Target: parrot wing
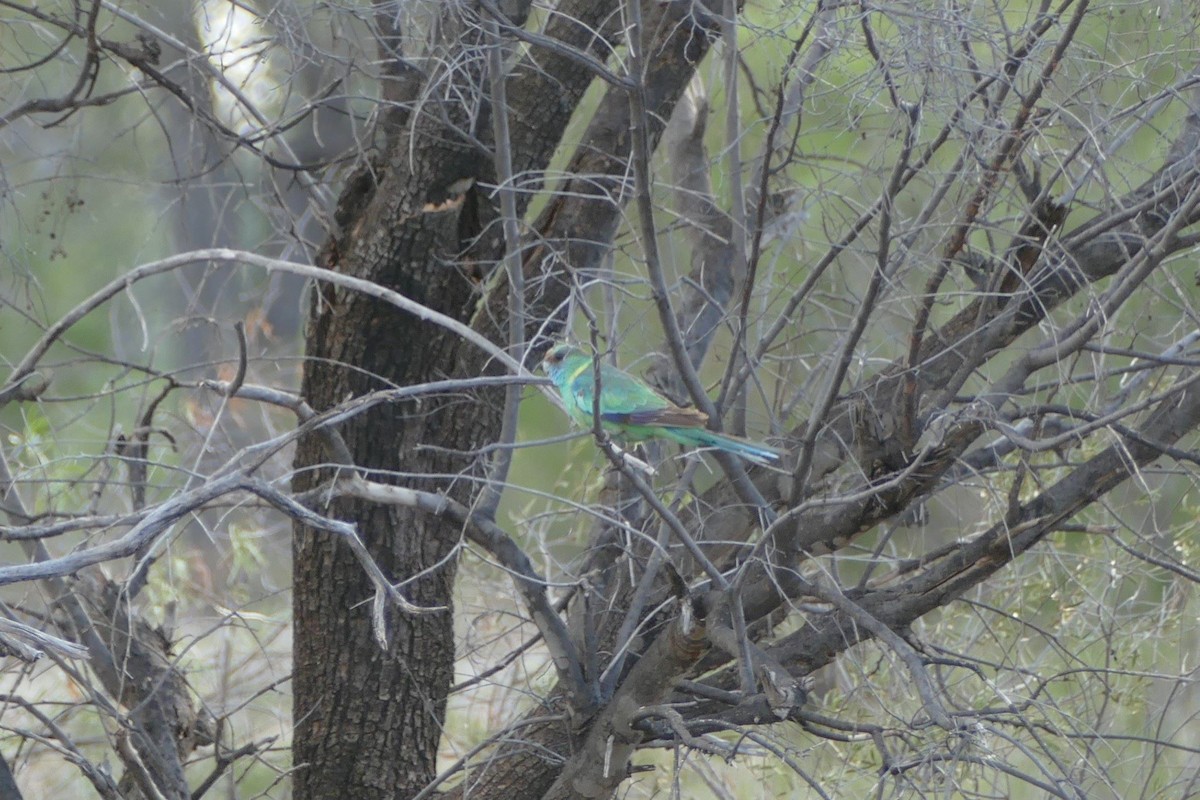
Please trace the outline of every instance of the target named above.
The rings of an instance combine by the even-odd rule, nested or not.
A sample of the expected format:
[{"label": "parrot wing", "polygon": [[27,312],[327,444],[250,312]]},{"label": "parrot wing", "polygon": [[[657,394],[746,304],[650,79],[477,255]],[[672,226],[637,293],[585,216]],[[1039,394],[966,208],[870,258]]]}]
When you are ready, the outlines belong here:
[{"label": "parrot wing", "polygon": [[629,425],[675,427],[703,427],[707,424],[708,416],[701,411],[691,408],[684,408],[671,405],[664,408],[639,410],[628,412],[607,412],[602,415],[606,421]]},{"label": "parrot wing", "polygon": [[[601,370],[601,391],[600,406],[601,418],[605,421],[617,424],[644,424],[641,419],[649,419],[651,424],[676,424],[695,425],[695,421],[680,423],[658,423],[654,421],[655,415],[668,414],[673,411],[689,413],[677,407],[642,381],[617,368],[604,364]],[[589,359],[587,367],[576,371],[571,381],[571,391],[577,410],[590,417],[592,411],[595,382]]]}]

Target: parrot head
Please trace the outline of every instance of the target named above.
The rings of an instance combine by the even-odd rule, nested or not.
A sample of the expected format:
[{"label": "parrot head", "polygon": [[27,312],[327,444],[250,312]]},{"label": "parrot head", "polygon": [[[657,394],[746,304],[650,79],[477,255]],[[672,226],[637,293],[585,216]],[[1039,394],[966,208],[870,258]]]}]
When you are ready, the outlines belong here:
[{"label": "parrot head", "polygon": [[564,367],[564,362],[573,354],[578,352],[576,348],[566,343],[559,343],[550,349],[544,357],[542,364],[543,368],[552,379],[557,381]]}]

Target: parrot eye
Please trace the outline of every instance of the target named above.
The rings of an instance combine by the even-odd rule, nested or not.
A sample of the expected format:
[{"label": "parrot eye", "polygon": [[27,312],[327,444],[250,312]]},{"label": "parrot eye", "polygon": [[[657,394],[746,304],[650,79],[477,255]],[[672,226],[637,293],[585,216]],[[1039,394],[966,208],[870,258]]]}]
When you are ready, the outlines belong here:
[{"label": "parrot eye", "polygon": [[556,364],[562,361],[563,355],[562,348],[554,348],[546,356],[545,360]]}]

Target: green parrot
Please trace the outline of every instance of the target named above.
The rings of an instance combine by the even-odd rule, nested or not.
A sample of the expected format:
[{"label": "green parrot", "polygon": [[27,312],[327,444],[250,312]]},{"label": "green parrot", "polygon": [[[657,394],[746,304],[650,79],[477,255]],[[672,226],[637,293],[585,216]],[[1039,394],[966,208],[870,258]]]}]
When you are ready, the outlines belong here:
[{"label": "green parrot", "polygon": [[[603,429],[616,437],[629,441],[638,441],[651,438],[666,438],[688,447],[706,447],[717,448],[757,463],[767,465],[780,463],[782,452],[771,447],[706,429],[707,415],[695,409],[677,406],[641,380],[615,367],[602,363],[600,367],[601,396],[599,410]],[[567,412],[579,425],[592,426],[595,379],[592,357],[573,346],[563,343],[553,346],[544,358],[543,367],[558,389]]]}]

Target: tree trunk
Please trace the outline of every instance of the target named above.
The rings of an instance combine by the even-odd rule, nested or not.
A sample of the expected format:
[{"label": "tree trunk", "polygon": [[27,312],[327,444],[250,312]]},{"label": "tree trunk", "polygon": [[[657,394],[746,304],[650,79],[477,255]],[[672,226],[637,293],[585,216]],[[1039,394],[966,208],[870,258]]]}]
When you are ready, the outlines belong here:
[{"label": "tree trunk", "polygon": [[[330,511],[340,518],[353,522],[379,565],[393,581],[407,581],[400,591],[413,603],[445,610],[413,616],[388,612],[389,647],[385,653],[373,637],[370,612],[371,588],[351,550],[329,536],[299,529],[294,542],[295,606],[295,797],[391,798],[408,796],[431,779],[454,658],[453,619],[449,608],[456,562],[452,554],[459,532],[429,516],[401,508],[339,500]],[[397,384],[420,383],[456,362],[457,339],[432,335],[429,326],[362,297],[333,290],[315,291],[303,394],[315,408],[328,408],[346,397]],[[344,265],[351,272],[397,289],[449,314],[460,314],[472,291],[465,275],[435,258],[457,250],[456,213],[432,213],[405,227],[391,224],[438,167],[432,159],[422,162],[406,186],[384,185],[366,212],[368,234],[355,242],[356,257]],[[469,449],[485,440],[494,415],[445,406],[421,409],[380,407],[346,424],[341,431],[358,464],[378,480],[398,482],[400,474],[455,472],[466,466],[460,457],[417,451],[417,444],[435,439],[447,447]],[[309,437],[298,447],[296,489],[312,488],[331,473],[314,467],[326,460],[317,437]],[[401,192],[409,202],[393,200]]]},{"label": "tree trunk", "polygon": [[[387,652],[381,650],[371,631],[371,586],[348,547],[298,524],[295,533],[294,795],[298,798],[354,797],[363,799],[409,797],[432,780],[454,658],[452,595],[459,530],[429,515],[407,509],[338,500],[329,511],[355,525],[373,557],[413,604],[445,609],[412,617],[389,610]],[[435,310],[464,321],[475,311],[479,273],[490,269],[504,253],[497,225],[486,229],[484,220],[494,215],[482,191],[465,187],[490,171],[490,162],[448,130],[443,118],[425,114],[409,121],[410,128],[391,143],[389,159],[351,180],[338,205],[342,235],[324,247],[323,264],[393,289]],[[314,293],[302,393],[318,411],[367,391],[461,375],[479,375],[484,361],[455,335],[360,296],[320,286]],[[370,477],[436,491],[445,490],[445,481],[405,477],[479,471],[478,459],[446,451],[469,452],[497,438],[502,397],[497,391],[464,403],[461,397],[374,409],[340,428],[359,468],[373,471]],[[514,109],[514,165],[519,171],[544,169],[593,73],[570,60],[543,54],[536,69],[512,70],[510,102]],[[616,22],[607,3],[566,3],[543,33],[580,50],[596,50]],[[297,447],[295,489],[311,489],[333,475],[319,437],[308,436]],[[473,489],[469,481],[457,481],[449,494],[468,502]],[[470,121],[475,136],[487,141],[485,116]],[[454,43],[466,51],[480,42],[464,36]],[[417,451],[421,443],[437,443],[439,451]],[[502,319],[491,320],[489,332],[495,336]]]}]

